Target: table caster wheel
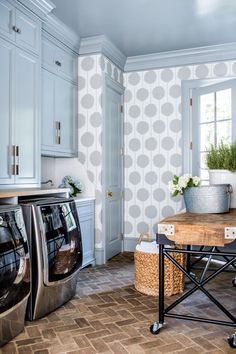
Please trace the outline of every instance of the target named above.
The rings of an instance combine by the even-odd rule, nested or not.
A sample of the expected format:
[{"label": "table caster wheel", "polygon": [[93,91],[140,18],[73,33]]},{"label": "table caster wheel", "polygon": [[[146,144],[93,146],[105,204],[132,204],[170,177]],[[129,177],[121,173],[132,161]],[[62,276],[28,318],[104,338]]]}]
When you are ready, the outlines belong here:
[{"label": "table caster wheel", "polygon": [[236,333],[232,334],[232,335],[227,338],[229,339],[227,339],[230,346],[230,347],[235,348],[236,348]]},{"label": "table caster wheel", "polygon": [[233,280],[232,278],[232,283],[233,287],[236,287],[236,278],[234,278]]},{"label": "table caster wheel", "polygon": [[157,335],[160,331],[161,328],[157,322],[153,322],[155,323],[151,325],[150,328],[150,332],[155,335]]}]

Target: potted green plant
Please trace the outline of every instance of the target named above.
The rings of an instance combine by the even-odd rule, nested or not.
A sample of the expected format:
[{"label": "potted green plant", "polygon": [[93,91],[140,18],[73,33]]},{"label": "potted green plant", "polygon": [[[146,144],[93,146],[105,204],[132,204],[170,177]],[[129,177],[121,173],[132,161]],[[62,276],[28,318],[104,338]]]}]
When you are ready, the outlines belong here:
[{"label": "potted green plant", "polygon": [[231,184],[233,191],[231,195],[231,199],[230,208],[236,208],[236,142],[229,144],[224,144],[222,141],[219,146],[215,148],[212,144],[210,151],[207,153],[206,160],[207,167],[209,168],[209,180],[210,184]]}]

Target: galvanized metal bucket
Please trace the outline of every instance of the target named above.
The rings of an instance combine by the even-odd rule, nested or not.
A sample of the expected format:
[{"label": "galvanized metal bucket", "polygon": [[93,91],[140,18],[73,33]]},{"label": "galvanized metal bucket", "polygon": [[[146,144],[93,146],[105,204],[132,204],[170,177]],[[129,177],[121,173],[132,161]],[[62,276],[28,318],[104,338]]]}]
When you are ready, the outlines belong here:
[{"label": "galvanized metal bucket", "polygon": [[232,186],[229,184],[218,184],[216,185],[211,185],[195,187],[186,188],[183,193],[186,209],[186,211],[193,213],[224,213],[229,212],[230,200],[230,195],[232,192]]}]

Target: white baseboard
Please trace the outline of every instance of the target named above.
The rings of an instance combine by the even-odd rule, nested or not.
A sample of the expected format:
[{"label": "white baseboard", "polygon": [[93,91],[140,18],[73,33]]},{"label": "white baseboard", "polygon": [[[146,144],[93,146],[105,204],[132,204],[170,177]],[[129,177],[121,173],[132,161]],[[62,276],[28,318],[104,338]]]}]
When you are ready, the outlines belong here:
[{"label": "white baseboard", "polygon": [[103,265],[104,263],[104,249],[100,248],[102,249],[98,248],[100,249],[95,249],[95,253],[96,265]]},{"label": "white baseboard", "polygon": [[134,252],[138,241],[138,239],[134,237],[125,237],[124,240],[124,251],[127,252]]}]

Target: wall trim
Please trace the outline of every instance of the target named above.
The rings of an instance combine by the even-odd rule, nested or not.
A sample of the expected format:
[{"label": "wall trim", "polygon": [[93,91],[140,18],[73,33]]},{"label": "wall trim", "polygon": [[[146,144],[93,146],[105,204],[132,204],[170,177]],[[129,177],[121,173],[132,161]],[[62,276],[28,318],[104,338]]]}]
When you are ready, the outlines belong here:
[{"label": "wall trim", "polygon": [[43,30],[51,35],[73,50],[78,53],[79,52],[80,38],[77,34],[68,27],[54,15],[53,14],[49,14],[46,19],[46,20],[43,24]]},{"label": "wall trim", "polygon": [[50,0],[17,0],[17,2],[22,4],[27,8],[33,12],[38,16],[43,19],[56,7]]},{"label": "wall trim", "polygon": [[122,70],[124,70],[125,63],[126,61],[126,57],[105,35],[99,35],[97,36],[88,37],[84,38],[81,38],[81,40],[79,52],[80,55],[103,54],[115,64]]},{"label": "wall trim", "polygon": [[171,67],[204,63],[215,61],[231,60],[236,58],[236,41],[231,43],[201,47],[195,48],[187,49],[144,55],[128,57],[124,69],[125,72],[146,70],[163,68],[167,67]]},{"label": "wall trim", "polygon": [[102,248],[98,248],[96,249],[95,247],[95,253],[96,265],[103,265],[104,263],[105,256],[104,255],[104,249]]},{"label": "wall trim", "polygon": [[124,252],[134,252],[137,244],[138,242],[138,238],[134,237],[125,237],[124,240]]}]

